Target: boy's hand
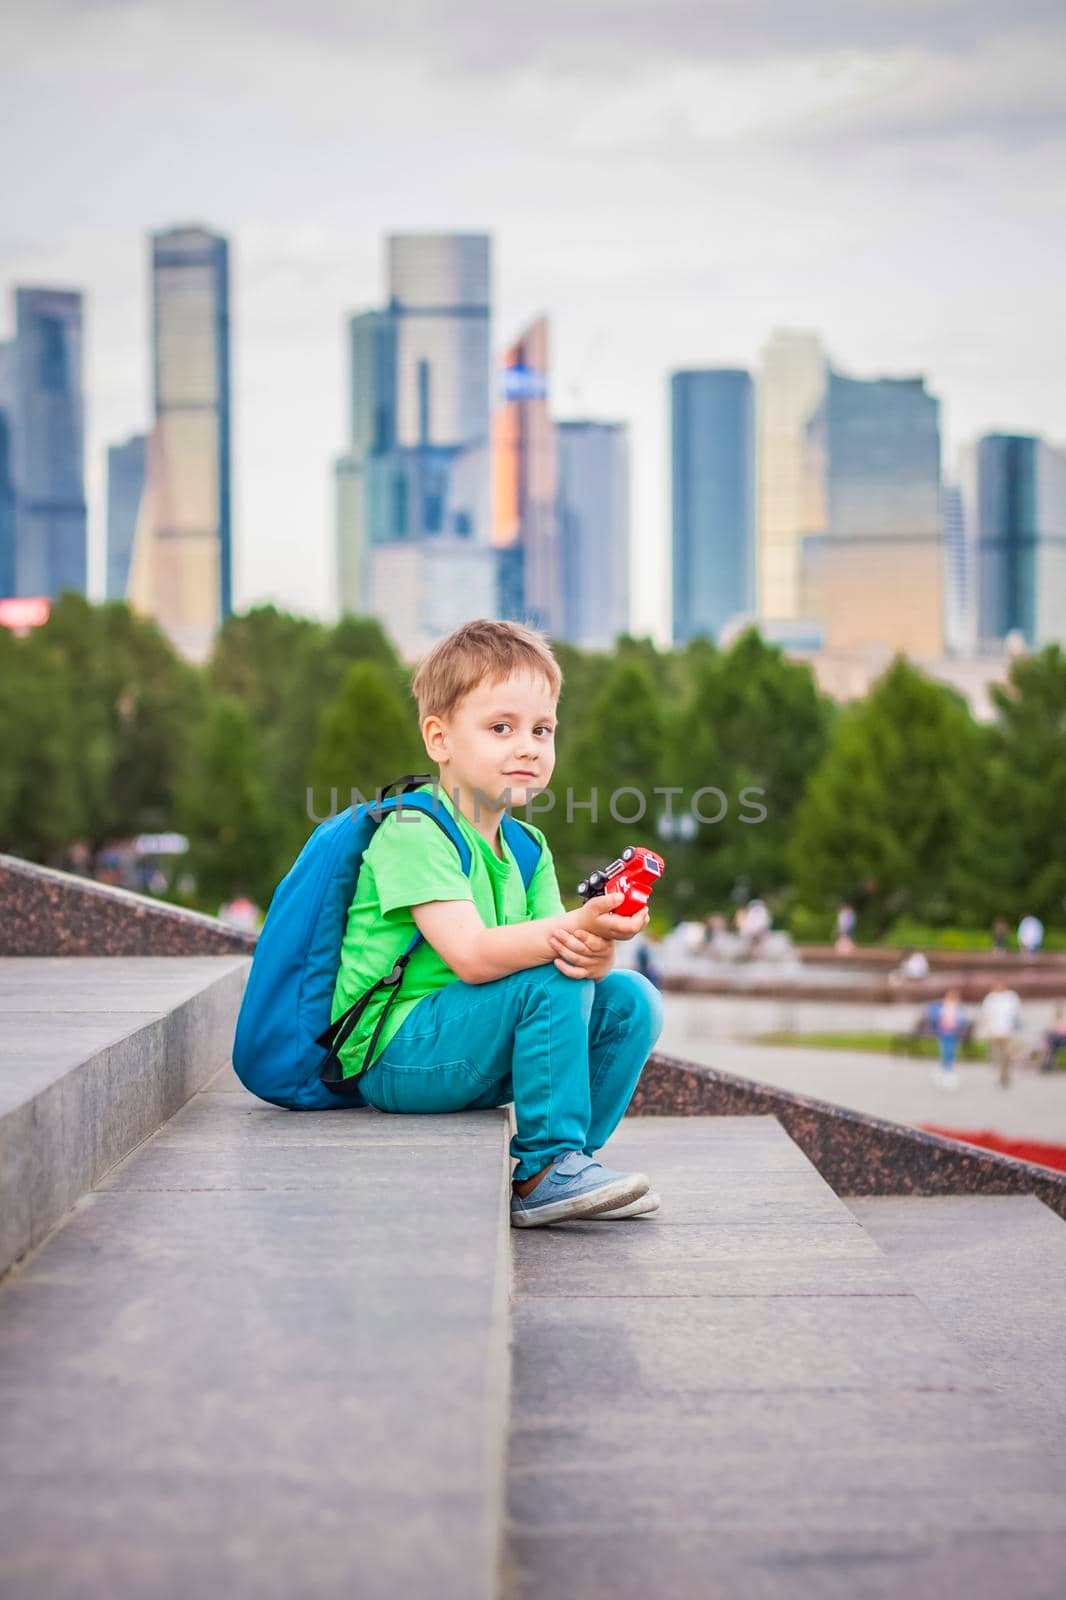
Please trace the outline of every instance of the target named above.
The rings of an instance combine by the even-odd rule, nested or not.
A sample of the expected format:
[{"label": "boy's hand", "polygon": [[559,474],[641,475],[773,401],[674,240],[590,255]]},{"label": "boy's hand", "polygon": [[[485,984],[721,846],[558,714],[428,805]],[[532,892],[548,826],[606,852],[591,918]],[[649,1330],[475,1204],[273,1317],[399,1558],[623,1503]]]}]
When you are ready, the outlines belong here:
[{"label": "boy's hand", "polygon": [[583,929],[568,930],[564,928],[552,933],[549,937],[549,943],[555,955],[554,965],[566,975],[573,978],[602,978],[613,967],[613,945],[611,940]]},{"label": "boy's hand", "polygon": [[632,916],[626,917],[614,914],[614,908],[623,902],[625,895],[620,890],[610,894],[594,897],[576,911],[570,914],[572,930],[589,932],[609,940],[630,940],[648,924],[650,914],[646,906]]}]

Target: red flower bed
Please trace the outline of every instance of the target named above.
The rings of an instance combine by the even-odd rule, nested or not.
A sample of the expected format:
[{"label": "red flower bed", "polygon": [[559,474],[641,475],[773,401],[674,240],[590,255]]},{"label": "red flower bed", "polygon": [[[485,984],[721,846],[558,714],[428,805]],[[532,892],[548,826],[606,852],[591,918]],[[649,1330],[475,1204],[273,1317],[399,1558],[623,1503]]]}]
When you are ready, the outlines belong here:
[{"label": "red flower bed", "polygon": [[1066,1146],[1031,1140],[1009,1138],[992,1131],[961,1131],[923,1123],[923,1130],[957,1141],[967,1143],[1018,1159],[1039,1164],[1060,1171],[1066,1171]]}]

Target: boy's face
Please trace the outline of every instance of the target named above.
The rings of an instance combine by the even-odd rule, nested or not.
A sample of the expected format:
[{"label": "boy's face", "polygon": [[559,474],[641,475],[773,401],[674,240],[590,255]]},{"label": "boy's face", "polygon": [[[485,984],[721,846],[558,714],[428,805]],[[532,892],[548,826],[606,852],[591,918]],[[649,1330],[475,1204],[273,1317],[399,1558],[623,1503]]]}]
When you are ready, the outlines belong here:
[{"label": "boy's face", "polygon": [[422,727],[428,755],[442,768],[442,780],[450,787],[461,785],[498,803],[509,788],[512,806],[523,806],[530,791],[547,788],[555,765],[556,702],[545,678],[518,673],[495,683],[484,683],[466,694],[446,720],[428,716]]}]

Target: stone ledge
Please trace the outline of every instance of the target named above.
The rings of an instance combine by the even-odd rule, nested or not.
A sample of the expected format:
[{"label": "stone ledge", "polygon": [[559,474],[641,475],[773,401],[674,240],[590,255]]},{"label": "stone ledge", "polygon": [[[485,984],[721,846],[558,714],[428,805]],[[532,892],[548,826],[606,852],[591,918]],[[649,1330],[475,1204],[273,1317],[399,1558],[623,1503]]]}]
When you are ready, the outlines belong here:
[{"label": "stone ledge", "polygon": [[37,1245],[79,1200],[119,1161],[170,1118],[229,1058],[235,1021],[248,969],[246,958],[105,961],[19,958],[0,962],[0,1005],[5,1023],[0,1039],[0,1274]]},{"label": "stone ledge", "polygon": [[817,1099],[660,1054],[650,1056],[629,1108],[629,1116],[691,1116],[774,1115],[833,1189],[841,1196],[880,1195],[1033,1194],[1059,1216],[1066,1219],[1066,1174],[964,1144]]},{"label": "stone ledge", "polygon": [[169,956],[253,953],[257,936],[228,927],[214,918],[166,904],[153,898],[0,854],[0,956]]}]

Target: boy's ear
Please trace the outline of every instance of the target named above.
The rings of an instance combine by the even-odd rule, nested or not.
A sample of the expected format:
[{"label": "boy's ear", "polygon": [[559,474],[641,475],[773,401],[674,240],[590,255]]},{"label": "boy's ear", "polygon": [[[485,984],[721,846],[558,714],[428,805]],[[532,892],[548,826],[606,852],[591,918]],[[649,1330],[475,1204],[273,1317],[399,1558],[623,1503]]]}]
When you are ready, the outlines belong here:
[{"label": "boy's ear", "polygon": [[446,731],[440,718],[435,715],[429,715],[422,724],[422,735],[427,754],[431,760],[439,762],[442,756],[446,754]]}]

